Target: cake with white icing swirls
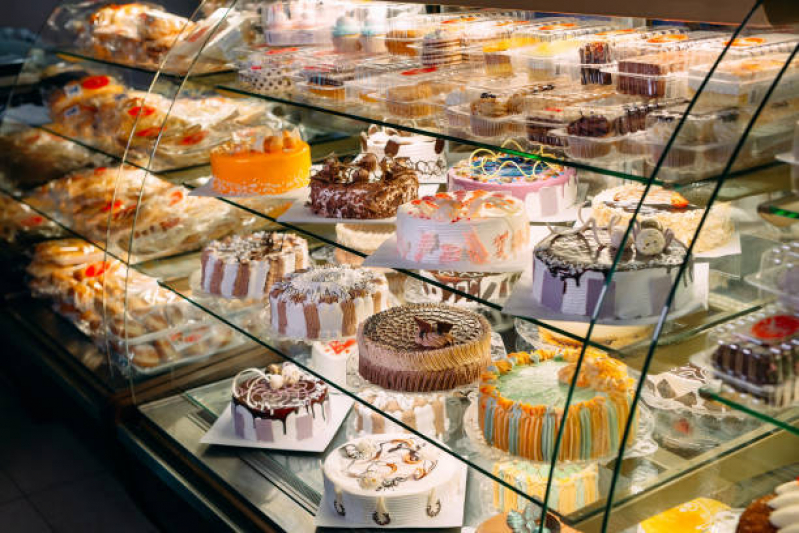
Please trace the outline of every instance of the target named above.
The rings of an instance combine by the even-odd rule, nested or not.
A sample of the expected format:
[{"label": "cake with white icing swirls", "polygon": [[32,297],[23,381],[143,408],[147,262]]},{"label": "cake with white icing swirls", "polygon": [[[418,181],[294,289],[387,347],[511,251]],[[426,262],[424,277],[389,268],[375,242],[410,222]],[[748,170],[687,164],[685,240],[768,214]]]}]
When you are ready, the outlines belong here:
[{"label": "cake with white icing swirls", "polygon": [[322,381],[302,371],[292,363],[284,363],[280,365],[270,365],[266,372],[259,369],[248,369],[241,372],[233,379],[231,390],[231,412],[236,435],[246,440],[269,443],[288,444],[309,440],[318,437],[330,420],[330,404],[327,385]]},{"label": "cake with white icing swirls", "polygon": [[287,337],[312,340],[330,340],[354,336],[360,323],[370,316],[387,308],[389,304],[389,288],[385,276],[368,269],[343,266],[321,266],[291,273],[273,285],[269,295],[272,327],[275,332]]},{"label": "cake with white icing swirls", "polygon": [[420,184],[435,183],[444,183],[447,171],[447,162],[444,150],[445,142],[441,139],[371,125],[367,132],[361,132],[361,152],[374,154],[380,161],[387,156],[396,159],[401,158],[407,160],[407,165],[416,171]]},{"label": "cake with white icing swirls", "polygon": [[323,466],[324,488],[324,503],[338,516],[354,524],[365,526],[408,526],[421,527],[450,506],[462,505],[460,473],[461,469],[458,460],[419,437],[402,434],[386,434],[356,439],[334,450],[326,458]]},{"label": "cake with white icing swirls", "polygon": [[459,270],[467,271],[469,266],[500,265],[520,258],[529,246],[529,221],[522,201],[509,195],[480,191],[457,191],[453,193],[439,193],[434,196],[426,196],[402,205],[397,212],[397,243],[399,255],[422,266],[464,265]]},{"label": "cake with white icing swirls", "polygon": [[226,298],[236,298],[259,299],[268,293],[273,283],[289,273],[308,267],[308,252],[307,241],[295,235],[269,232],[257,232],[247,236],[235,235],[209,243],[203,250],[201,257],[201,286],[203,291]]},{"label": "cake with white icing swirls", "polygon": [[740,517],[736,533],[799,533],[799,478],[777,486],[774,493],[755,500],[744,512]]}]

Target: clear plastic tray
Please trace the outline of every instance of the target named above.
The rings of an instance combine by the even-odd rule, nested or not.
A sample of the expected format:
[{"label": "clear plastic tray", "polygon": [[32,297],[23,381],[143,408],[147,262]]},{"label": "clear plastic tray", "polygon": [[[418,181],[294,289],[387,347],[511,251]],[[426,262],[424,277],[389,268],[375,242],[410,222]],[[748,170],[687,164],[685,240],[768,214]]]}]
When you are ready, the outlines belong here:
[{"label": "clear plastic tray", "polygon": [[644,133],[640,132],[628,134],[602,137],[592,137],[569,134],[565,129],[554,129],[550,134],[561,139],[567,155],[571,158],[581,160],[592,160],[604,158],[618,159],[623,158],[640,158],[643,152],[640,141]]},{"label": "clear plastic tray", "polygon": [[795,310],[799,310],[799,242],[794,241],[780,245],[769,250],[762,256],[760,269],[757,273],[748,275],[745,279],[750,284],[778,296],[785,305]]},{"label": "clear plastic tray", "polygon": [[565,19],[547,21],[545,24],[532,24],[518,31],[520,39],[528,41],[532,43],[551,42],[555,41],[575,39],[581,36],[591,34],[612,30],[614,28],[605,21],[597,20]]},{"label": "clear plastic tray", "polygon": [[612,96],[613,92],[611,88],[598,86],[589,88],[578,85],[573,87],[568,87],[529,96],[526,101],[527,111],[525,121],[528,140],[534,143],[552,146],[564,146],[565,140],[562,136],[551,134],[552,130],[565,129],[569,123],[580,118],[579,110],[576,105]]},{"label": "clear plastic tray", "polygon": [[293,75],[295,70],[300,67],[297,56],[300,48],[296,47],[270,48],[266,45],[261,45],[253,48],[239,49],[236,54],[238,58],[236,64],[241,85],[250,91],[260,94],[273,94],[277,95],[291,93],[293,89]]},{"label": "clear plastic tray", "polygon": [[419,64],[405,65],[406,69],[387,73],[380,78],[384,86],[375,96],[382,101],[388,114],[401,119],[434,118],[438,117],[442,111],[447,95],[459,86],[453,78],[458,73],[458,69],[443,69],[435,67],[424,67]]},{"label": "clear plastic tray", "polygon": [[300,0],[278,1],[264,6],[261,12],[265,41],[269,46],[292,46],[327,45],[332,42],[331,29],[342,7],[346,7],[347,3],[334,0],[329,0],[314,2],[308,2]]}]

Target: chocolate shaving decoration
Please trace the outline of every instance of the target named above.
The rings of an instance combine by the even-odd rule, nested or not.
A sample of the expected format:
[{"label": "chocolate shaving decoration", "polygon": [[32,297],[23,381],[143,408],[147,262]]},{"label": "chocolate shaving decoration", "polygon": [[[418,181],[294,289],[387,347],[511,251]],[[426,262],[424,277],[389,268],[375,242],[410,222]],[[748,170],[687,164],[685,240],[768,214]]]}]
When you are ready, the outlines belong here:
[{"label": "chocolate shaving decoration", "polygon": [[419,332],[421,336],[431,333],[433,330],[433,324],[429,322],[425,321],[418,317],[414,317],[414,319],[417,324],[419,328]]},{"label": "chocolate shaving decoration", "polygon": [[436,154],[440,154],[443,152],[445,145],[445,141],[442,139],[436,139],[435,143],[434,150]]},{"label": "chocolate shaving decoration", "polygon": [[419,328],[419,333],[416,339],[416,343],[420,346],[428,348],[442,348],[449,345],[454,344],[454,336],[450,333],[454,326],[452,323],[440,322],[436,322],[435,325],[418,317],[413,317]]},{"label": "chocolate shaving decoration", "polygon": [[365,153],[358,162],[357,164],[360,168],[364,169],[369,172],[373,172],[377,171],[379,163],[377,156],[373,154],[369,153]]},{"label": "chocolate shaving decoration", "polygon": [[397,156],[400,148],[399,144],[393,140],[389,140],[385,146],[384,153],[388,156],[393,158]]},{"label": "chocolate shaving decoration", "polygon": [[353,183],[368,183],[370,175],[369,171],[363,168],[352,169],[351,175]]}]

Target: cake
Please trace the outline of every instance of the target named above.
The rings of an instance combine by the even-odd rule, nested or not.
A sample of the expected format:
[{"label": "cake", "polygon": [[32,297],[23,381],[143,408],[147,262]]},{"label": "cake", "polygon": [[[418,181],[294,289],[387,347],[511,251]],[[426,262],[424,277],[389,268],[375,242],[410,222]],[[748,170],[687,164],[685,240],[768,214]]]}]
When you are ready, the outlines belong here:
[{"label": "cake", "polygon": [[388,307],[388,286],[385,276],[367,269],[344,266],[320,266],[291,273],[273,285],[269,295],[272,327],[275,332],[288,337],[313,340],[332,340],[355,335],[359,324],[368,317]]},{"label": "cake", "polygon": [[447,163],[444,148],[444,140],[387,128],[381,128],[371,125],[366,133],[361,132],[361,152],[374,154],[379,161],[386,157],[406,159],[407,166],[415,170],[420,183],[443,183],[447,170]]},{"label": "cake", "polygon": [[728,325],[718,337],[717,344],[711,356],[711,360],[716,376],[733,388],[769,405],[780,406],[789,405],[799,397],[799,380],[797,376],[799,365],[799,316],[786,312],[773,312],[765,316],[755,315],[750,319]]},{"label": "cake", "polygon": [[799,478],[777,486],[774,493],[760,498],[751,503],[740,517],[735,533],[796,533],[799,529]]},{"label": "cake", "polygon": [[470,158],[462,161],[451,168],[448,173],[449,190],[481,190],[506,193],[524,202],[528,217],[533,220],[542,217],[550,217],[574,206],[577,201],[578,184],[575,169],[537,160],[479,149],[472,153]]},{"label": "cake", "polygon": [[515,510],[499,514],[492,517],[479,525],[475,533],[578,533],[576,530],[564,524],[552,514],[547,514],[543,529],[540,523],[540,506],[535,503],[528,503],[521,513]]},{"label": "cake", "polygon": [[655,436],[662,445],[669,448],[696,450],[707,450],[735,438],[759,425],[758,421],[750,416],[732,409],[722,404],[704,397],[700,393],[700,389],[707,385],[711,376],[703,369],[692,364],[688,364],[659,374],[647,376],[641,398],[651,409],[655,418]]},{"label": "cake", "polygon": [[233,141],[217,147],[211,152],[210,161],[213,178],[212,182],[214,191],[223,194],[248,195],[272,195],[283,194],[292,190],[306,186],[309,178],[311,162],[309,145],[300,139],[296,133],[286,131],[276,134],[267,128],[254,128],[235,133]]},{"label": "cake", "polygon": [[201,259],[201,286],[203,291],[226,298],[236,298],[259,299],[268,294],[273,283],[289,273],[307,268],[309,263],[307,242],[296,235],[266,232],[258,232],[246,236],[234,235],[212,242],[203,248]]},{"label": "cake", "polygon": [[320,216],[330,218],[361,219],[382,219],[394,216],[399,206],[418,197],[419,182],[415,171],[407,165],[405,160],[384,158],[379,165],[376,156],[366,154],[355,163],[349,164],[330,158],[326,159],[323,169],[313,175],[311,180],[309,206],[313,213]]},{"label": "cake", "polygon": [[357,357],[358,353],[357,341],[353,338],[345,340],[335,340],[327,342],[314,341],[312,344],[311,359],[311,365],[318,373],[334,383],[344,386],[346,385],[347,368],[352,357]]},{"label": "cake", "polygon": [[423,266],[443,266],[458,263],[458,269],[468,270],[472,267],[496,266],[519,259],[528,248],[529,240],[529,221],[522,201],[508,195],[478,190],[440,193],[415,200],[400,207],[397,213],[397,243],[399,256]]},{"label": "cake", "polygon": [[378,386],[392,390],[410,392],[424,392],[450,389],[475,382],[490,361],[491,328],[485,318],[472,312],[448,306],[431,304],[418,304],[394,307],[368,318],[358,329],[359,359],[359,373],[365,379]]},{"label": "cake", "polygon": [[233,379],[231,410],[236,436],[251,441],[279,444],[292,444],[317,438],[329,423],[331,414],[328,389],[325,383],[303,372],[294,363],[284,363],[280,365],[270,365],[268,372],[257,369],[248,369],[241,372]]},{"label": "cake", "polygon": [[[395,231],[395,224],[356,224],[342,223],[336,225],[336,238],[338,244],[362,252],[367,255],[369,255],[378,249],[384,241],[394,235]],[[339,250],[345,251],[337,248],[337,258]],[[357,256],[361,263],[363,259]]]},{"label": "cake", "polygon": [[730,510],[728,506],[716,500],[700,497],[684,503],[645,520],[639,524],[638,533],[705,533],[716,529],[713,525],[716,515]]},{"label": "cake", "polygon": [[[678,192],[652,185],[649,190],[639,211],[638,217],[654,218],[660,222],[663,227],[671,230],[676,238],[687,246],[691,244],[705,211],[702,207],[692,204]],[[595,196],[592,202],[593,217],[599,225],[607,225],[613,217],[617,217],[621,224],[627,223],[635,212],[644,191],[644,185],[632,184],[608,189]],[[701,253],[727,244],[733,236],[734,228],[730,215],[729,203],[715,203],[705,220],[698,241],[694,247],[694,252]]]},{"label": "cake", "polygon": [[[597,463],[591,463],[587,465],[560,465],[556,467],[548,504],[549,508],[563,515],[572,513],[596,501],[599,497],[599,477]],[[550,465],[532,463],[528,461],[513,460],[496,463],[491,471],[496,478],[528,495],[543,502],[550,471]],[[507,512],[512,510],[521,511],[527,501],[516,492],[498,483],[493,483],[493,502],[495,508]]]},{"label": "cake", "polygon": [[324,505],[348,522],[359,525],[396,526],[412,525],[417,527],[441,513],[463,503],[461,480],[462,469],[458,460],[418,437],[405,434],[388,434],[355,439],[332,451],[326,458],[323,465],[324,491]]},{"label": "cake", "polygon": [[[478,400],[478,422],[483,435],[488,444],[514,455],[535,461],[551,461],[568,391],[576,364],[563,359],[559,351],[538,349],[535,353],[515,353],[502,360],[495,361],[481,377]],[[636,384],[627,374],[626,365],[605,355],[585,358],[575,389],[560,447],[558,461],[586,461],[599,459],[617,453],[628,418]]]},{"label": "cake", "polygon": [[444,439],[449,428],[450,424],[446,409],[446,398],[443,394],[429,393],[420,394],[391,392],[387,391],[368,389],[358,394],[360,398],[381,412],[377,412],[357,402],[354,404],[355,428],[358,433],[362,432],[367,435],[405,432],[406,430],[381,414],[383,413],[396,419],[423,435],[439,439]]},{"label": "cake", "polygon": [[[473,272],[436,271],[427,271],[421,270],[419,274],[426,278],[430,279],[481,300],[485,300],[497,303],[504,303],[510,295],[512,288],[522,274],[518,272],[495,273]],[[459,306],[472,305],[478,305],[478,301],[430,283],[422,283],[423,291],[427,296],[443,303],[451,303]]]},{"label": "cake", "polygon": [[[651,339],[653,326],[635,326],[594,324],[589,341],[610,348],[620,348],[641,341]],[[538,330],[540,338],[545,343],[556,346],[581,347],[582,342],[561,334],[557,331],[539,326]],[[585,338],[590,323],[547,320],[546,323],[551,326],[570,333],[579,337]]]},{"label": "cake", "polygon": [[[559,232],[555,231],[536,246],[533,253],[533,298],[539,304],[557,313],[591,318],[601,294],[606,294],[596,317],[602,319],[633,319],[655,316],[660,313],[675,280],[680,265],[688,259],[686,247],[675,239],[671,230],[664,230],[656,219],[644,219],[643,224],[637,220],[605,292],[604,288],[626,226],[625,224],[615,224],[615,218],[606,226],[598,226],[592,219],[576,228]],[[678,287],[672,309],[682,309],[694,300],[693,270],[689,267]]]}]

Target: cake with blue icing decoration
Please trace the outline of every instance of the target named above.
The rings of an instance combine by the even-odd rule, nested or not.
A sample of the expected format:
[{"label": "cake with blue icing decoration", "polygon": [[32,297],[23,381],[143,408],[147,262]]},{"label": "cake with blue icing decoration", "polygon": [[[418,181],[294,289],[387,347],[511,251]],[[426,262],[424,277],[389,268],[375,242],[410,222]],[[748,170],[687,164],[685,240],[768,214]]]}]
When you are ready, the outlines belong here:
[{"label": "cake with blue icing decoration", "polygon": [[[556,466],[548,506],[562,515],[570,514],[598,500],[598,467],[596,461],[587,465],[575,464],[565,464]],[[551,468],[549,464],[520,460],[497,462],[492,470],[495,477],[527,495],[543,501]],[[527,500],[517,492],[498,483],[493,483],[493,507],[506,512],[514,510],[521,511]]]},{"label": "cake with blue icing decoration", "polygon": [[[576,358],[568,353],[554,350],[538,350],[533,353],[516,353],[493,363],[482,376],[478,400],[478,422],[487,443],[508,453],[534,461],[551,461],[566,399],[576,366]],[[558,456],[558,461],[590,461],[616,454],[630,410],[634,392],[634,380],[627,375],[627,366],[597,350],[587,349],[574,392]]]}]

